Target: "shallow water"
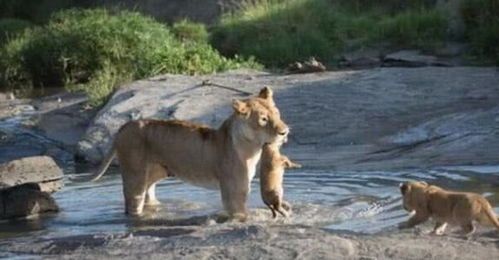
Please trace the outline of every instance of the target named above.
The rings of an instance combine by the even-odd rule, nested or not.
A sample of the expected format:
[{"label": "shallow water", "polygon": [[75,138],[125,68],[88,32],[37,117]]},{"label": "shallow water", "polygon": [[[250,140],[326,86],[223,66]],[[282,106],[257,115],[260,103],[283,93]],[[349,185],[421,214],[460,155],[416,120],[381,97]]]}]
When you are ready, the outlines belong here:
[{"label": "shallow water", "polygon": [[[293,206],[293,216],[285,222],[292,224],[316,225],[334,231],[346,231],[372,233],[394,226],[408,217],[407,213],[402,210],[398,184],[407,180],[422,180],[451,189],[463,190],[477,192],[487,197],[493,205],[499,205],[499,167],[470,167],[445,167],[428,170],[411,170],[395,172],[361,172],[291,171],[285,174],[285,197]],[[156,211],[149,211],[142,220],[134,221],[122,214],[124,210],[121,186],[121,179],[116,169],[95,183],[82,183],[71,181],[76,175],[67,173],[66,186],[54,196],[61,209],[59,213],[45,216],[37,219],[0,222],[0,238],[33,236],[46,238],[102,232],[124,232],[133,231],[150,223],[157,223],[186,219],[195,216],[204,216],[216,213],[222,209],[219,192],[192,186],[173,179],[161,181],[157,186],[157,195],[162,204]],[[250,208],[265,208],[260,198],[258,179],[253,182],[251,195],[248,204]],[[273,223],[268,212],[268,218],[258,220]],[[494,208],[499,213],[499,207]]]}]

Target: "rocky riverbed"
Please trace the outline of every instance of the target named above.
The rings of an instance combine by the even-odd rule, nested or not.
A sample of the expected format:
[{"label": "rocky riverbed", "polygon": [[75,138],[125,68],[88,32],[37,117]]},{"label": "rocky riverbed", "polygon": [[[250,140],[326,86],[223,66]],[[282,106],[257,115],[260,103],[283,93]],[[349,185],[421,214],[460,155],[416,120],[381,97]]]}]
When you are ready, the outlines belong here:
[{"label": "rocky riverbed", "polygon": [[[428,235],[431,223],[415,230],[398,231],[393,224],[374,232],[367,232],[326,228],[322,222],[334,222],[337,216],[327,213],[330,207],[348,207],[358,201],[370,208],[374,195],[362,196],[368,191],[389,194],[390,214],[396,213],[399,219],[402,211],[399,205],[396,182],[404,179],[397,175],[383,179],[383,171],[399,172],[406,168],[419,169],[403,178],[423,178],[447,187],[467,189],[485,194],[495,207],[498,201],[497,167],[479,178],[472,175],[450,178],[447,171],[433,171],[434,167],[457,165],[499,165],[499,71],[495,68],[453,67],[424,67],[420,68],[380,68],[357,71],[344,71],[297,75],[276,75],[254,71],[235,71],[216,75],[200,76],[165,75],[132,83],[122,87],[100,111],[88,109],[82,96],[65,94],[37,100],[8,103],[9,112],[0,123],[0,159],[6,161],[25,156],[50,155],[67,171],[74,172],[73,155],[93,163],[98,162],[109,147],[113,135],[121,125],[130,120],[151,117],[193,120],[216,127],[231,112],[230,101],[234,98],[244,98],[268,84],[273,87],[277,104],[285,120],[292,127],[290,139],[283,152],[304,166],[304,171],[324,171],[328,178],[302,176],[318,187],[336,182],[344,185],[320,191],[321,199],[311,198],[313,189],[294,194],[290,190],[306,183],[286,183],[288,195],[298,202],[291,219],[274,221],[262,206],[252,206],[250,220],[246,224],[234,223],[216,224],[212,215],[206,213],[194,216],[161,215],[152,222],[145,219],[119,219],[118,222],[130,228],[123,230],[94,230],[99,227],[98,218],[109,217],[108,210],[122,217],[122,200],[118,183],[103,182],[94,186],[74,188],[70,185],[54,196],[62,205],[60,214],[25,223],[39,227],[28,231],[0,230],[0,257],[101,259],[106,258],[230,258],[273,259],[277,258],[326,259],[494,259],[499,257],[499,234],[489,229],[482,229],[474,236],[466,238],[450,232],[442,237]],[[177,196],[181,199],[163,205],[173,212],[186,210],[179,203],[198,193],[188,190],[188,196],[180,186]],[[43,224],[59,218],[58,227],[83,231],[81,235],[50,233]],[[94,213],[66,222],[64,214],[75,214],[67,206],[72,203],[82,206],[77,212],[88,210]],[[110,199],[101,201],[89,208],[82,196],[97,196]],[[356,194],[347,198],[328,201],[326,197],[341,197],[342,192],[356,189]],[[381,179],[352,186],[352,180],[362,178],[372,180],[374,175]],[[19,222],[3,222],[0,228],[15,227]],[[172,183],[164,183],[165,195],[166,199]],[[351,171],[351,177],[329,173]],[[380,195],[376,200],[387,200]]]},{"label": "rocky riverbed", "polygon": [[[129,233],[101,233],[57,238],[25,239],[16,239],[0,242],[0,246],[4,251],[0,257],[18,256],[27,257],[39,256],[44,258],[73,259],[135,259],[139,258],[156,259],[287,259],[439,259],[497,259],[499,255],[499,241],[496,233],[481,232],[479,236],[465,238],[455,234],[451,234],[440,237],[426,234],[430,229],[427,225],[424,230],[408,231],[389,230],[375,234],[351,234],[344,232],[332,232],[306,225],[291,225],[266,219],[267,223],[219,224],[203,218],[180,221],[174,226],[158,222],[158,226]],[[259,215],[255,210],[252,216]]]}]

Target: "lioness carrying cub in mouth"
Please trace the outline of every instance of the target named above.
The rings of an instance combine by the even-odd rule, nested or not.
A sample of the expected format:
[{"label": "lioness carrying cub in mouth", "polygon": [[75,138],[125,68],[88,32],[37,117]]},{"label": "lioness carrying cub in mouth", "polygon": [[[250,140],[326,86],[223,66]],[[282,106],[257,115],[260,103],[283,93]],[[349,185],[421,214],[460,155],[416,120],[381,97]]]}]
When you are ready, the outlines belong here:
[{"label": "lioness carrying cub in mouth", "polygon": [[261,90],[257,96],[242,100],[233,100],[233,114],[227,118],[217,130],[205,126],[178,120],[158,120],[148,119],[129,122],[122,126],[116,135],[112,148],[105,157],[98,172],[93,176],[92,180],[96,180],[104,174],[115,155],[117,155],[121,170],[125,203],[125,212],[132,215],[138,215],[142,214],[144,206],[158,204],[155,195],[155,186],[158,181],[168,176],[173,176],[195,185],[209,188],[220,189],[223,205],[230,217],[243,221],[246,219],[246,202],[250,187],[250,183],[255,174],[256,166],[260,158],[263,145],[275,142],[282,142],[287,137],[289,130],[288,126],[281,120],[279,112],[274,102],[272,90],[266,87]]},{"label": "lioness carrying cub in mouth", "polygon": [[499,221],[488,201],[480,195],[475,193],[447,191],[437,186],[431,185],[425,182],[420,182],[410,181],[400,185],[400,189],[403,196],[403,205],[404,209],[410,212],[415,210],[415,215],[411,217],[408,221],[400,224],[399,228],[411,228],[426,221],[431,217],[437,221],[432,233],[439,235],[443,234],[448,223],[461,226],[463,234],[470,234],[474,232],[475,228],[472,221],[474,220],[483,225],[493,226],[499,231]]}]

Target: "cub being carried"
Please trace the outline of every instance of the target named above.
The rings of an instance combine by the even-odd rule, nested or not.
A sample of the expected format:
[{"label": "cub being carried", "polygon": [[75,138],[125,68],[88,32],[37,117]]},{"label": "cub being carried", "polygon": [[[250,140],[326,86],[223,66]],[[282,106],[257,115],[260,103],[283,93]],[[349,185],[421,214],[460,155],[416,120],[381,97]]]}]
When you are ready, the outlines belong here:
[{"label": "cub being carried", "polygon": [[279,153],[280,143],[264,144],[260,165],[260,184],[262,200],[272,212],[273,218],[277,217],[276,211],[286,218],[291,207],[288,202],[283,200],[283,189],[282,185],[284,172],[284,168],[298,168],[302,166],[291,161],[287,157]]},{"label": "cub being carried", "polygon": [[437,186],[431,185],[425,182],[420,182],[410,181],[400,185],[400,189],[403,196],[403,205],[404,209],[410,212],[415,210],[415,215],[411,217],[408,221],[400,224],[399,228],[410,228],[426,221],[431,217],[437,221],[432,233],[439,235],[443,234],[448,223],[460,226],[464,234],[470,234],[474,232],[475,228],[472,222],[474,220],[483,225],[493,226],[499,231],[499,221],[488,201],[480,195],[475,193],[447,191]]},{"label": "cub being carried", "polygon": [[155,186],[158,181],[169,176],[173,176],[192,184],[209,188],[220,189],[223,205],[230,217],[243,221],[246,219],[246,202],[250,187],[250,183],[255,174],[256,166],[260,158],[263,144],[277,142],[282,143],[288,134],[290,128],[280,119],[280,114],[273,100],[273,94],[270,88],[266,87],[260,91],[258,95],[247,99],[233,101],[233,114],[226,119],[218,129],[213,129],[206,126],[178,120],[159,120],[147,119],[128,122],[122,126],[116,135],[112,148],[106,156],[99,170],[92,179],[96,180],[104,174],[115,155],[117,155],[121,170],[125,203],[125,212],[132,215],[142,215],[144,205],[152,205],[159,204],[155,195]]}]

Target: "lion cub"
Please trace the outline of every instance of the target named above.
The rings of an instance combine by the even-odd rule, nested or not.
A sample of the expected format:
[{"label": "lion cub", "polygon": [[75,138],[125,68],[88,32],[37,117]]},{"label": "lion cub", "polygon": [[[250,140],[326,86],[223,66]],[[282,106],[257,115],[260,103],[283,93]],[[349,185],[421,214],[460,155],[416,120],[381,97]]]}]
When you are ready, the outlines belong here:
[{"label": "lion cub", "polygon": [[432,233],[439,235],[443,234],[448,223],[461,226],[463,234],[470,234],[474,232],[475,228],[472,222],[474,220],[483,225],[493,226],[499,231],[499,221],[488,201],[480,195],[475,193],[447,191],[437,186],[431,185],[425,182],[417,182],[412,181],[400,184],[400,189],[403,196],[403,205],[404,209],[410,212],[415,210],[415,214],[406,222],[400,224],[398,228],[410,228],[426,221],[431,217],[437,221]]},{"label": "lion cub", "polygon": [[277,217],[276,211],[279,212],[282,216],[287,217],[291,206],[287,202],[283,200],[283,189],[282,185],[284,172],[284,168],[299,168],[302,166],[289,160],[289,158],[279,153],[280,144],[267,144],[263,147],[260,165],[260,184],[262,200],[272,212],[273,218]]}]

